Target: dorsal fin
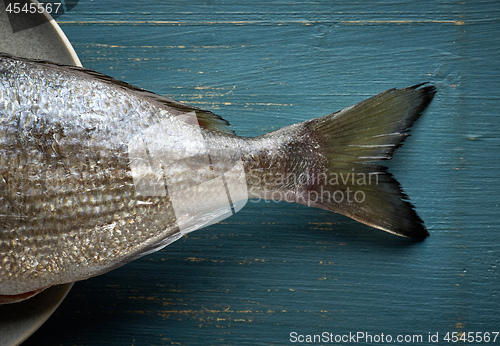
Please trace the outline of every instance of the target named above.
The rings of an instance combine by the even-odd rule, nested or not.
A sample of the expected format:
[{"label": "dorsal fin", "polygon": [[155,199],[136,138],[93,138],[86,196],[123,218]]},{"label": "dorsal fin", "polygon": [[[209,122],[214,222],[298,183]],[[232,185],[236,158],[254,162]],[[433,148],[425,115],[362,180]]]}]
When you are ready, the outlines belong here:
[{"label": "dorsal fin", "polygon": [[23,58],[14,57],[7,54],[1,53],[0,56],[5,56],[14,59],[40,64],[64,71],[69,71],[73,73],[83,75],[126,90],[147,99],[152,102],[165,109],[175,116],[186,113],[195,112],[199,125],[209,130],[217,131],[228,134],[235,134],[228,121],[210,111],[200,109],[196,107],[184,104],[167,97],[162,96],[119,80],[104,74],[86,68],[60,64],[50,62],[42,60],[34,60]]},{"label": "dorsal fin", "polygon": [[230,126],[229,122],[218,115],[210,111],[200,109],[196,107],[184,104],[169,98],[158,95],[144,90],[147,95],[143,95],[163,104],[180,112],[180,114],[195,112],[199,125],[207,129],[214,130],[224,133],[234,135],[235,133],[233,129]]},{"label": "dorsal fin", "polygon": [[62,65],[58,65],[58,67],[67,68],[78,73],[82,73],[112,85],[126,89],[160,105],[167,108],[174,116],[191,112],[195,112],[198,120],[198,124],[206,129],[213,130],[228,134],[236,134],[230,126],[229,122],[213,112],[201,109],[193,106],[187,105],[167,97],[159,95],[141,88],[132,85],[101,73],[89,69],[78,67]]}]

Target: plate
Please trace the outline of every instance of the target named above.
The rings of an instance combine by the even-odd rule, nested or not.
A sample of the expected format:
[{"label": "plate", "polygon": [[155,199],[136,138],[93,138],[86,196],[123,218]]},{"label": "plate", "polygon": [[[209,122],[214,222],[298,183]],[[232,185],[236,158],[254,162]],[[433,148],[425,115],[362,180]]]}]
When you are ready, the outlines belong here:
[{"label": "plate", "polygon": [[[0,1],[0,52],[9,53],[13,55],[27,58],[48,60],[54,62],[64,64],[81,66],[79,58],[64,33],[54,20],[46,13],[27,14],[23,13],[9,15],[5,6],[5,1]],[[30,1],[22,1],[20,0],[15,3],[25,3]],[[38,4],[37,0],[32,0],[31,2]]]},{"label": "plate", "polygon": [[49,288],[32,298],[18,303],[3,305],[0,306],[0,345],[4,346],[17,345],[24,341],[38,329],[52,314],[64,299],[71,288],[73,284],[69,284],[54,286]]},{"label": "plate", "polygon": [[[80,61],[72,46],[56,22],[47,13],[8,16],[4,1],[0,1],[0,52],[8,53],[13,55],[27,58],[48,60],[58,63],[81,66]],[[32,298],[22,302],[0,306],[0,345],[3,346],[20,344],[38,329],[51,315],[65,298],[73,284],[53,286]]]}]

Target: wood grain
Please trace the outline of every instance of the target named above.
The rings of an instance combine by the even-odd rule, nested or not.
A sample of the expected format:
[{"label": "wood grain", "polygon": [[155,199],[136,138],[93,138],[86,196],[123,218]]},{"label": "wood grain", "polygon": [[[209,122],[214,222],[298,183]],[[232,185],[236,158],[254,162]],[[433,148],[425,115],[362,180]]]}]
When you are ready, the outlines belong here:
[{"label": "wood grain", "polygon": [[280,127],[333,112],[386,89],[430,81],[438,87],[437,98],[413,130],[413,134],[388,165],[404,187],[432,235],[423,243],[414,243],[369,228],[348,219],[319,210],[282,203],[251,202],[237,215],[190,235],[160,251],[100,277],[77,283],[55,315],[25,345],[182,345],[289,344],[291,331],[303,334],[366,332],[373,334],[421,334],[427,342],[428,333],[499,331],[500,284],[499,187],[499,76],[500,24],[498,2],[414,1],[257,1],[249,3],[238,1],[81,1],[73,10],[58,20],[85,66],[186,103],[209,109],[228,119],[240,136],[255,136]]}]

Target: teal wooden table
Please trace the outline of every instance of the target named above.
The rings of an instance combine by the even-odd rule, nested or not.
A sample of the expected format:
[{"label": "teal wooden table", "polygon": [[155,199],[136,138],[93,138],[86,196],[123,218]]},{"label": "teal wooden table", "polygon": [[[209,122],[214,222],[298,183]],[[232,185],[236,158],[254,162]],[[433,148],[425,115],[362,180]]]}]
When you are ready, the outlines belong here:
[{"label": "teal wooden table", "polygon": [[84,65],[135,85],[217,113],[229,121],[239,135],[252,136],[344,108],[384,90],[429,81],[438,86],[436,98],[388,166],[406,190],[432,235],[426,241],[417,243],[377,231],[346,218],[320,210],[283,203],[250,202],[235,216],[189,235],[166,248],[102,276],[78,283],[50,320],[27,341],[25,345],[275,345],[298,344],[302,336],[326,333],[335,337],[361,332],[376,338],[391,336],[395,345],[398,337],[422,336],[422,345],[431,344],[437,332],[442,345],[447,333],[500,332],[500,235],[499,230],[500,114],[500,13],[497,1],[458,2],[454,1],[263,1],[95,1],[81,0],[75,8],[58,19]]}]

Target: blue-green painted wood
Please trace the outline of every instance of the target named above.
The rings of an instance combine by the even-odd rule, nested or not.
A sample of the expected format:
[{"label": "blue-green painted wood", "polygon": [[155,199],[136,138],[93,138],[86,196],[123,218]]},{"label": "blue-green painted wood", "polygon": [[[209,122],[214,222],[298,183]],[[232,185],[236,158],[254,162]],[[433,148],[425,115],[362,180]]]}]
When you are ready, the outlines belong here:
[{"label": "blue-green painted wood", "polygon": [[500,331],[500,308],[499,159],[500,10],[496,1],[459,2],[455,1],[253,1],[81,1],[72,11],[58,20],[85,65],[141,87],[214,111],[230,121],[239,135],[252,136],[337,110],[384,90],[430,80],[438,87],[438,95],[422,119],[415,125],[413,134],[388,165],[411,197],[432,236],[420,244],[386,234],[328,212],[282,203],[251,203],[230,219],[189,235],[161,251],[141,259],[105,275],[76,284],[55,315],[25,345],[102,345],[289,344],[291,331],[303,334],[366,332],[377,335],[419,334],[427,344],[428,333],[467,332]]}]

